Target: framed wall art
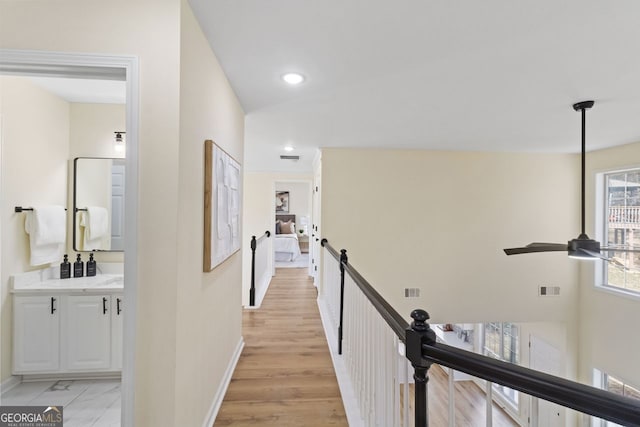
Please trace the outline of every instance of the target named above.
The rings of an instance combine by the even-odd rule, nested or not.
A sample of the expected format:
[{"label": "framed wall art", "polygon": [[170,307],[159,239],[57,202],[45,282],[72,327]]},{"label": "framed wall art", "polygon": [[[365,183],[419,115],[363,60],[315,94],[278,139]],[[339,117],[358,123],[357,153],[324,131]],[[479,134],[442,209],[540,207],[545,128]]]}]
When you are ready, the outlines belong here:
[{"label": "framed wall art", "polygon": [[289,191],[276,191],[275,198],[275,213],[289,213]]},{"label": "framed wall art", "polygon": [[240,235],[241,165],[211,140],[205,140],[204,204],[204,250],[203,269],[205,273],[211,271],[240,249],[241,233]]}]

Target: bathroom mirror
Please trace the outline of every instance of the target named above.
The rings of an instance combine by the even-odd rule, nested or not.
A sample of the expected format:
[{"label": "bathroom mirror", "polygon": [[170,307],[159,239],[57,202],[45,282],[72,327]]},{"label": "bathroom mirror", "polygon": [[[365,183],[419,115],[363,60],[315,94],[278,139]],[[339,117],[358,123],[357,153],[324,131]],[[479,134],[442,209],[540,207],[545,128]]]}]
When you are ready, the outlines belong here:
[{"label": "bathroom mirror", "polygon": [[124,206],[125,184],[125,159],[107,158],[88,158],[82,157],[74,159],[73,214],[73,247],[75,251],[124,251]]}]

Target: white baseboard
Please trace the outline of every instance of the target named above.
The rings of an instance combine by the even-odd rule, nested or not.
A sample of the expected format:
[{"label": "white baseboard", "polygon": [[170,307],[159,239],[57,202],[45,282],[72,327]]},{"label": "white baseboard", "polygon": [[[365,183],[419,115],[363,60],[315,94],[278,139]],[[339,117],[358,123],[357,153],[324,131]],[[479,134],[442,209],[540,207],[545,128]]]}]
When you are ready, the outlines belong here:
[{"label": "white baseboard", "polygon": [[209,411],[203,423],[203,427],[211,427],[214,423],[233,375],[235,369],[242,352],[244,345],[243,337],[240,337],[238,344],[226,370],[221,383],[215,395]]},{"label": "white baseboard", "polygon": [[0,384],[0,393],[4,393],[12,389],[18,385],[22,382],[21,376],[16,375],[12,375],[12,376],[8,378]]},{"label": "white baseboard", "polygon": [[331,317],[325,304],[321,298],[317,298],[317,302],[323,327],[327,341],[336,376],[340,390],[349,426],[352,427],[364,427],[365,423],[360,414],[360,411],[353,384],[341,355],[338,355],[337,332],[330,322]]}]

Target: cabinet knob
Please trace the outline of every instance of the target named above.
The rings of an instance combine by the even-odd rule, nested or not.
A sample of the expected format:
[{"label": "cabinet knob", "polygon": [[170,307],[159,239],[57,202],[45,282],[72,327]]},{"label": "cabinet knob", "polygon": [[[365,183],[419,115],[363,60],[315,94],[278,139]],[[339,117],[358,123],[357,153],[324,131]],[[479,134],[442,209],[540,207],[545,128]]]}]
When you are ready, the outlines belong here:
[{"label": "cabinet knob", "polygon": [[121,304],[122,300],[119,298],[117,298],[117,315],[121,315],[120,314],[122,310],[121,308]]},{"label": "cabinet knob", "polygon": [[106,314],[107,312],[107,298],[105,297],[103,297],[103,314]]},{"label": "cabinet knob", "polygon": [[56,298],[55,297],[51,297],[51,305],[50,310],[51,308],[51,314],[53,315],[57,309],[55,307]]}]

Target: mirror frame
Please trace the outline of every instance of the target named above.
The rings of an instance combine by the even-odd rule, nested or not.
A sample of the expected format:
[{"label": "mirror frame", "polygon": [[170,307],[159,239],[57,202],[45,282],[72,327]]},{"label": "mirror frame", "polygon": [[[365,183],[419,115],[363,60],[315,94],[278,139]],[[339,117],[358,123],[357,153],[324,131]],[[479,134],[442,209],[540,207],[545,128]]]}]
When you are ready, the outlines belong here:
[{"label": "mirror frame", "polygon": [[[73,161],[73,189],[72,230],[73,228],[72,237],[72,247],[75,252],[124,252],[124,249],[106,249],[84,250],[79,250],[77,247],[77,238],[78,216],[77,214],[79,209],[77,203],[78,165],[78,160],[118,160],[126,162],[126,158],[114,157],[76,157]],[[126,172],[126,164],[125,166],[125,174]]]}]

